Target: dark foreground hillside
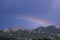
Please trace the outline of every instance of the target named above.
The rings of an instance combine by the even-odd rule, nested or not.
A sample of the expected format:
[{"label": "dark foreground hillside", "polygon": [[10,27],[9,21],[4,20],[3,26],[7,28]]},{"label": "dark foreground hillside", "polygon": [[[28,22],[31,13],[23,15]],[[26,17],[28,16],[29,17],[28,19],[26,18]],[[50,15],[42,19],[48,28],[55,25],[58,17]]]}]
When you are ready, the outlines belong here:
[{"label": "dark foreground hillside", "polygon": [[51,40],[50,38],[38,39],[29,38],[31,39],[26,38],[24,39],[25,38],[20,39],[12,38],[0,37],[0,40]]},{"label": "dark foreground hillside", "polygon": [[23,30],[16,28],[7,29],[3,30],[0,30],[0,40],[60,40],[60,28],[55,28],[57,27],[53,26],[44,27],[41,26],[33,30]]}]

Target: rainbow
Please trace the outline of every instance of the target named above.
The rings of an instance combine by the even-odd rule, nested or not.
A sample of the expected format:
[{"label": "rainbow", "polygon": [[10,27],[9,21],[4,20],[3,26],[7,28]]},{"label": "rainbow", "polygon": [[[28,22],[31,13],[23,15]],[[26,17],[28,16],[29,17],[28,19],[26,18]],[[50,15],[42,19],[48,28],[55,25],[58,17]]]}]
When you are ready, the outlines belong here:
[{"label": "rainbow", "polygon": [[45,21],[41,19],[36,18],[29,16],[16,16],[16,18],[25,20],[32,21],[42,26],[47,26],[52,25],[52,23]]}]

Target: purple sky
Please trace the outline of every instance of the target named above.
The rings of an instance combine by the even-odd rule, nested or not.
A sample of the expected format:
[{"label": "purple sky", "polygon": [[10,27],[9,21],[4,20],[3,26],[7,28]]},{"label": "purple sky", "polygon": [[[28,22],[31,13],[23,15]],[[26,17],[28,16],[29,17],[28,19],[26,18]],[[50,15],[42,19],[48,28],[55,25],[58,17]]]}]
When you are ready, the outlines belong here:
[{"label": "purple sky", "polygon": [[[0,22],[0,28],[3,28],[3,26],[7,26],[8,25],[12,27],[13,26],[17,25],[18,23],[14,24],[14,22],[17,22],[16,19],[13,19],[13,16],[16,16],[16,15],[26,15],[26,16],[33,16],[33,17],[36,17],[40,19],[40,18],[49,22],[50,22],[57,25],[60,26],[60,0],[1,0],[0,6],[1,5],[1,9],[0,9],[1,11],[0,11],[0,19],[1,19],[1,22]],[[22,28],[26,28],[27,26]],[[21,26],[23,25],[24,21]],[[25,23],[24,26],[25,26]],[[15,20],[15,21],[14,21]],[[13,22],[14,21],[14,22]],[[25,22],[26,23],[26,22]],[[20,24],[20,23],[19,23]],[[13,25],[12,24],[13,24]],[[33,28],[33,27],[32,28]]]}]

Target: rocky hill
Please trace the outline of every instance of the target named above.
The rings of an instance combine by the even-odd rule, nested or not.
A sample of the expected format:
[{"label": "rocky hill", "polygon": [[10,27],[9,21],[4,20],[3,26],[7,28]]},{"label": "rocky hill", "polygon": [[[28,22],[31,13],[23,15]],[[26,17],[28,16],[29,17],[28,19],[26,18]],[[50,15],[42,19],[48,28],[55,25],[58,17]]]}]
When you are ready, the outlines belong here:
[{"label": "rocky hill", "polygon": [[52,25],[53,26],[43,27],[41,26],[33,30],[25,30],[27,29],[23,30],[18,28],[14,28],[2,30],[0,30],[0,37],[15,38],[17,39],[28,38],[41,39],[45,38],[49,38],[53,40],[53,39],[56,40],[60,40],[60,28],[56,28],[56,27]]}]

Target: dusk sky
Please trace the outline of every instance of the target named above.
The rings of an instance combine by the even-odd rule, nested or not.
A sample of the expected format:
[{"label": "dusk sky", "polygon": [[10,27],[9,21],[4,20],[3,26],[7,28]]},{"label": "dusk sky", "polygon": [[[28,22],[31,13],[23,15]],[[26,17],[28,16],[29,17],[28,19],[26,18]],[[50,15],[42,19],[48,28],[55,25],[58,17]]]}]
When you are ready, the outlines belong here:
[{"label": "dusk sky", "polygon": [[[47,24],[48,25],[48,23],[53,25],[53,24],[56,25],[56,27],[59,27],[60,28],[60,0],[0,0],[0,6],[1,6],[0,8],[2,9],[0,9],[0,29],[3,29],[7,27],[8,28],[19,26],[20,28],[26,28],[26,29],[30,29],[30,28],[34,29],[35,28],[39,26],[39,23],[35,22],[33,20],[30,20],[30,19],[35,18],[34,20],[36,21],[38,21],[38,19],[43,20],[44,22],[42,22],[40,21],[42,23],[41,25],[44,25],[44,22],[48,22],[48,23],[45,23],[45,25]],[[22,19],[17,16],[24,16],[24,18]],[[27,19],[26,17],[28,17]],[[25,20],[24,18],[26,18]],[[25,17],[25,16],[27,16]],[[31,18],[31,17],[33,17]],[[30,20],[30,21],[29,21]]]}]

